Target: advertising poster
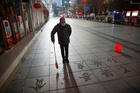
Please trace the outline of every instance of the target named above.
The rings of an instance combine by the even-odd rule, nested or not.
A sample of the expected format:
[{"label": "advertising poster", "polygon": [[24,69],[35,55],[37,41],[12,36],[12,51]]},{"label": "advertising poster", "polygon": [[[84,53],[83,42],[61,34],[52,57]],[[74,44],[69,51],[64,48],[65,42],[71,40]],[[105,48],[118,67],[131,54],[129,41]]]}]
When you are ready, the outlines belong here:
[{"label": "advertising poster", "polygon": [[26,11],[26,3],[22,3],[23,15],[25,23],[25,27],[26,35],[30,34],[29,33],[29,28],[28,19],[28,15]]},{"label": "advertising poster", "polygon": [[20,35],[17,29],[16,22],[14,22],[14,25],[16,37],[17,40],[20,40]]},{"label": "advertising poster", "polygon": [[20,37],[23,38],[21,37],[25,36],[25,32],[23,23],[22,18],[21,16],[18,16],[19,22],[18,21],[19,29]]},{"label": "advertising poster", "polygon": [[19,34],[16,21],[17,19],[17,15],[15,18],[14,16],[13,23],[15,31],[16,40],[19,41],[20,39],[20,32]]},{"label": "advertising poster", "polygon": [[11,30],[10,25],[8,20],[3,20],[4,28],[5,28],[6,38],[5,38],[8,44],[8,46],[11,46],[13,43],[13,39]]}]

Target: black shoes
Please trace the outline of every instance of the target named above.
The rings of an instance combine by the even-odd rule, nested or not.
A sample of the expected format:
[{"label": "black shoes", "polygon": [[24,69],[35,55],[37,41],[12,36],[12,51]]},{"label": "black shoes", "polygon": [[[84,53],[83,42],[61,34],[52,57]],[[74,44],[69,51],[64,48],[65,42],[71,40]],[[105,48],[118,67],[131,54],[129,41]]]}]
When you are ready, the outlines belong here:
[{"label": "black shoes", "polygon": [[69,59],[66,59],[66,63],[69,63]]},{"label": "black shoes", "polygon": [[63,63],[69,63],[69,59],[68,58],[64,58],[66,59],[63,59]]},{"label": "black shoes", "polygon": [[63,59],[63,65],[65,63],[65,59]]}]

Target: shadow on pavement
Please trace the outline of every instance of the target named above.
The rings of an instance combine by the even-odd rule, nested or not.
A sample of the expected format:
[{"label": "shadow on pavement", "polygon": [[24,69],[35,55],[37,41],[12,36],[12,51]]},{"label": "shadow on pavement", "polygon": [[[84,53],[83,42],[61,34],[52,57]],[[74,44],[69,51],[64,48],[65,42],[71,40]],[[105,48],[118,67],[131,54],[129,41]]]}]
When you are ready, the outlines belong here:
[{"label": "shadow on pavement", "polygon": [[[65,87],[64,93],[80,93],[79,89],[73,74],[72,71],[71,67],[68,63],[64,63],[66,64],[63,64],[64,78],[64,89]],[[56,93],[58,92],[59,93],[58,91],[60,90],[58,88],[59,83],[58,85],[59,77],[59,73],[57,73],[56,76],[56,88],[58,89],[57,91],[56,89]]]}]

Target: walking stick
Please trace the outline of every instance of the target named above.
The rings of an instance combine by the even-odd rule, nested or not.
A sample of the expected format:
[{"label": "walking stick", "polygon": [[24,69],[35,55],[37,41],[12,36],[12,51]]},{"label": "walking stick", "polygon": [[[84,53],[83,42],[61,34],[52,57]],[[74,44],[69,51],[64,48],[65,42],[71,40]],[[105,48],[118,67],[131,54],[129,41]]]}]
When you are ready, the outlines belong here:
[{"label": "walking stick", "polygon": [[57,61],[56,56],[55,44],[53,42],[54,47],[54,51],[55,59],[55,65],[58,70],[58,65]]}]

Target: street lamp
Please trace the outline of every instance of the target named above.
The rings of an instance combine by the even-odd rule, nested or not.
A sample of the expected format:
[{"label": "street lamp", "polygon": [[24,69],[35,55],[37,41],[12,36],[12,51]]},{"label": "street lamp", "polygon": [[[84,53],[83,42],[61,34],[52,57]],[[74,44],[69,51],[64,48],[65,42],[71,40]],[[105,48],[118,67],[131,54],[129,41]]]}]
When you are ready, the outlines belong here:
[{"label": "street lamp", "polygon": [[69,5],[73,2],[69,1],[70,2],[64,1],[64,2],[65,4],[69,4]]},{"label": "street lamp", "polygon": [[70,4],[73,2],[69,1],[69,5]]}]

